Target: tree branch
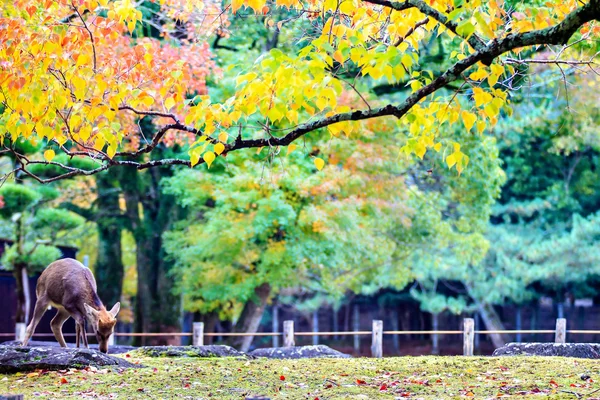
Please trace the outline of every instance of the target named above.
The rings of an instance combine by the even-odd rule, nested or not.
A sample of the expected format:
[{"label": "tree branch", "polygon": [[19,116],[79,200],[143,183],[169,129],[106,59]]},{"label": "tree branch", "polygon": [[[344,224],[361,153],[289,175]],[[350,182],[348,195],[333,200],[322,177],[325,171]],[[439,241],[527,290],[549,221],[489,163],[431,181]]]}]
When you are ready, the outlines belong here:
[{"label": "tree branch", "polygon": [[[243,139],[239,135],[233,143],[226,144],[222,156],[239,149],[272,146],[286,146],[309,132],[343,121],[358,121],[385,116],[403,117],[416,104],[430,94],[458,79],[463,72],[477,63],[485,60],[490,61],[505,53],[518,48],[537,45],[565,45],[573,34],[585,23],[600,19],[600,0],[590,0],[588,3],[567,15],[563,21],[552,27],[523,33],[511,34],[503,38],[494,39],[484,46],[479,46],[476,52],[457,62],[429,84],[416,91],[398,105],[389,104],[382,107],[365,110],[357,110],[333,115],[317,120],[298,125],[283,136],[257,139]],[[142,169],[171,165],[180,165],[191,166],[190,160],[166,159],[143,162],[124,160],[106,160],[106,164],[91,170],[84,170],[66,166],[56,162],[38,161],[31,161],[21,156],[19,169],[39,182],[46,183],[78,175],[92,175],[117,165],[126,165]],[[151,152],[169,130],[178,130],[201,135],[202,133],[194,128],[176,123],[164,126],[149,144],[136,152],[119,152],[119,156],[135,157],[142,154]],[[56,165],[69,171],[62,175],[44,180],[26,170],[27,164],[36,164]],[[393,4],[402,9],[426,5],[419,0],[408,0],[408,2]],[[216,143],[215,139],[208,137],[209,142]],[[372,2],[385,0],[364,0]],[[200,160],[200,165],[205,160]]]},{"label": "tree branch", "polygon": [[[463,37],[457,33],[458,24],[455,22],[448,19],[448,17],[441,12],[428,5],[424,0],[408,0],[401,2],[386,0],[362,0],[368,3],[379,5],[399,11],[407,10],[413,8],[417,8],[419,11],[427,16],[432,18],[440,23],[457,36]],[[485,45],[485,41],[473,33],[466,41],[475,51],[482,51]],[[412,28],[415,29],[419,26]]]}]

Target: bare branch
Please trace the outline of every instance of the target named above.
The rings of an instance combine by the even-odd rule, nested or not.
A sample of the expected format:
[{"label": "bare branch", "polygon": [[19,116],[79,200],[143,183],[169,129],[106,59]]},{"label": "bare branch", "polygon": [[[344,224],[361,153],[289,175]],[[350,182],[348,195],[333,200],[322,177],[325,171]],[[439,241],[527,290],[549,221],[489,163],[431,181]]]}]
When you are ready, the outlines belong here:
[{"label": "bare branch", "polygon": [[395,48],[396,47],[400,45],[402,43],[420,27],[428,23],[429,22],[429,18],[428,17],[418,22],[410,28],[409,29],[405,35],[405,36],[398,38],[398,40],[393,44]]},{"label": "bare branch", "polygon": [[561,64],[573,66],[580,65],[593,65],[598,63],[592,60],[585,61],[571,60],[555,60],[533,59],[521,59],[507,58],[502,61],[507,62],[505,63],[516,64]]},{"label": "bare branch", "polygon": [[[432,7],[422,0],[407,0],[402,2],[398,2],[389,0],[362,0],[368,3],[379,5],[399,11],[407,10],[412,8],[416,8],[425,15],[432,18],[440,23],[457,36],[463,37],[457,33],[458,24],[456,22],[452,21],[444,14]],[[482,51],[485,45],[485,41],[473,33],[466,41],[475,51]],[[417,25],[414,29],[418,27]]]},{"label": "bare branch", "polygon": [[94,37],[85,20],[82,14],[78,11],[77,6],[75,6],[72,2],[72,6],[75,11],[76,14],[79,18],[83,24],[84,27],[88,33],[92,47],[93,55],[93,71],[96,72],[97,70],[97,58]]}]

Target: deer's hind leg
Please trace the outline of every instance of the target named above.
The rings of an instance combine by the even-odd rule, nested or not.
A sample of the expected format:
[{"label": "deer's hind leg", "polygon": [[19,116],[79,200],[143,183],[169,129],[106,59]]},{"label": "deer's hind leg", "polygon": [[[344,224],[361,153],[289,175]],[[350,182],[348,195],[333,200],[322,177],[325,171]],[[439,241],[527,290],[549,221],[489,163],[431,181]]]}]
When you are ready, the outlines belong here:
[{"label": "deer's hind leg", "polygon": [[53,332],[55,337],[59,343],[61,347],[67,347],[67,346],[62,333],[62,327],[64,323],[71,315],[63,308],[58,308],[55,316],[51,322],[51,328]]},{"label": "deer's hind leg", "polygon": [[47,309],[49,302],[46,297],[39,297],[36,302],[32,320],[31,321],[27,328],[25,338],[23,342],[23,346],[27,346],[28,343],[34,333],[37,326]]}]

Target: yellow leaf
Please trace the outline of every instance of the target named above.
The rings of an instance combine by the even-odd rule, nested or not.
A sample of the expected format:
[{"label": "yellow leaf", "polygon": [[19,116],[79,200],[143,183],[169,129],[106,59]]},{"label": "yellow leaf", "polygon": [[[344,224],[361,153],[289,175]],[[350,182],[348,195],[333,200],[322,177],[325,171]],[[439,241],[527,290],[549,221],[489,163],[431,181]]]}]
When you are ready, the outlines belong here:
[{"label": "yellow leaf", "polygon": [[469,131],[470,131],[477,119],[476,115],[475,114],[468,111],[463,111],[461,114],[463,122],[468,132]]},{"label": "yellow leaf", "polygon": [[453,153],[446,157],[446,162],[449,168],[452,168],[456,163],[456,161],[455,154]]},{"label": "yellow leaf", "polygon": [[55,152],[51,149],[49,149],[44,152],[44,157],[46,161],[51,162],[55,156]]},{"label": "yellow leaf", "polygon": [[210,151],[206,151],[208,152],[204,153],[203,158],[209,168],[211,168],[210,167],[212,163],[215,159],[216,158],[215,153],[214,153]]},{"label": "yellow leaf", "polygon": [[243,0],[232,0],[232,12],[235,13],[243,4]]},{"label": "yellow leaf", "polygon": [[79,138],[85,142],[90,138],[92,129],[90,125],[85,125],[81,127],[79,131]]},{"label": "yellow leaf", "polygon": [[434,149],[437,153],[438,152],[441,150],[441,145],[442,147],[441,143],[438,142],[438,143],[434,145]]},{"label": "yellow leaf", "polygon": [[319,171],[323,168],[325,163],[324,160],[318,157],[317,156],[314,160],[314,163],[316,167]]},{"label": "yellow leaf", "polygon": [[219,141],[223,143],[226,143],[228,139],[228,133],[223,131],[224,132],[219,133],[218,138]]},{"label": "yellow leaf", "polygon": [[165,100],[165,106],[167,110],[170,110],[175,104],[175,99],[174,101],[173,97],[170,97]]},{"label": "yellow leaf", "polygon": [[272,121],[276,121],[280,120],[283,116],[283,113],[276,107],[272,107],[267,114],[267,117]]},{"label": "yellow leaf", "polygon": [[76,66],[78,67],[84,65],[85,65],[90,62],[91,59],[89,55],[85,54],[80,54],[77,60]]},{"label": "yellow leaf", "polygon": [[294,151],[297,147],[297,145],[293,143],[292,142],[289,146],[288,144],[287,153],[288,154],[289,154]]},{"label": "yellow leaf", "polygon": [[127,24],[128,29],[130,33],[133,33],[133,29],[134,30],[136,25],[136,21],[132,19]]},{"label": "yellow leaf", "polygon": [[426,148],[423,144],[419,143],[418,142],[415,146],[415,154],[422,160],[426,152]]},{"label": "yellow leaf", "polygon": [[214,147],[214,152],[218,155],[219,155],[225,150],[225,146],[221,143],[216,143]]},{"label": "yellow leaf", "polygon": [[107,147],[107,152],[106,152],[109,157],[110,158],[112,159],[116,153],[116,146],[109,145],[108,149]]},{"label": "yellow leaf", "polygon": [[149,107],[150,106],[153,104],[154,104],[154,98],[150,96],[146,96],[141,100],[142,104],[143,104]]}]

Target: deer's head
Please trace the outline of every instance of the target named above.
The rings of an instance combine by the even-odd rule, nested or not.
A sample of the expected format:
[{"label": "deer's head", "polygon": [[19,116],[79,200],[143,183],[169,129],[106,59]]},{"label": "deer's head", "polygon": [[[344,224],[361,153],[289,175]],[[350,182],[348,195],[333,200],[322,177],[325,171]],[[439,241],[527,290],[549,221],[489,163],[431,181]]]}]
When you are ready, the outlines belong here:
[{"label": "deer's head", "polygon": [[120,304],[118,301],[109,312],[103,307],[99,310],[94,309],[87,304],[85,304],[86,311],[89,323],[91,324],[95,332],[98,343],[99,350],[104,353],[108,353],[108,341],[114,330],[117,321],[116,316],[120,309]]}]

